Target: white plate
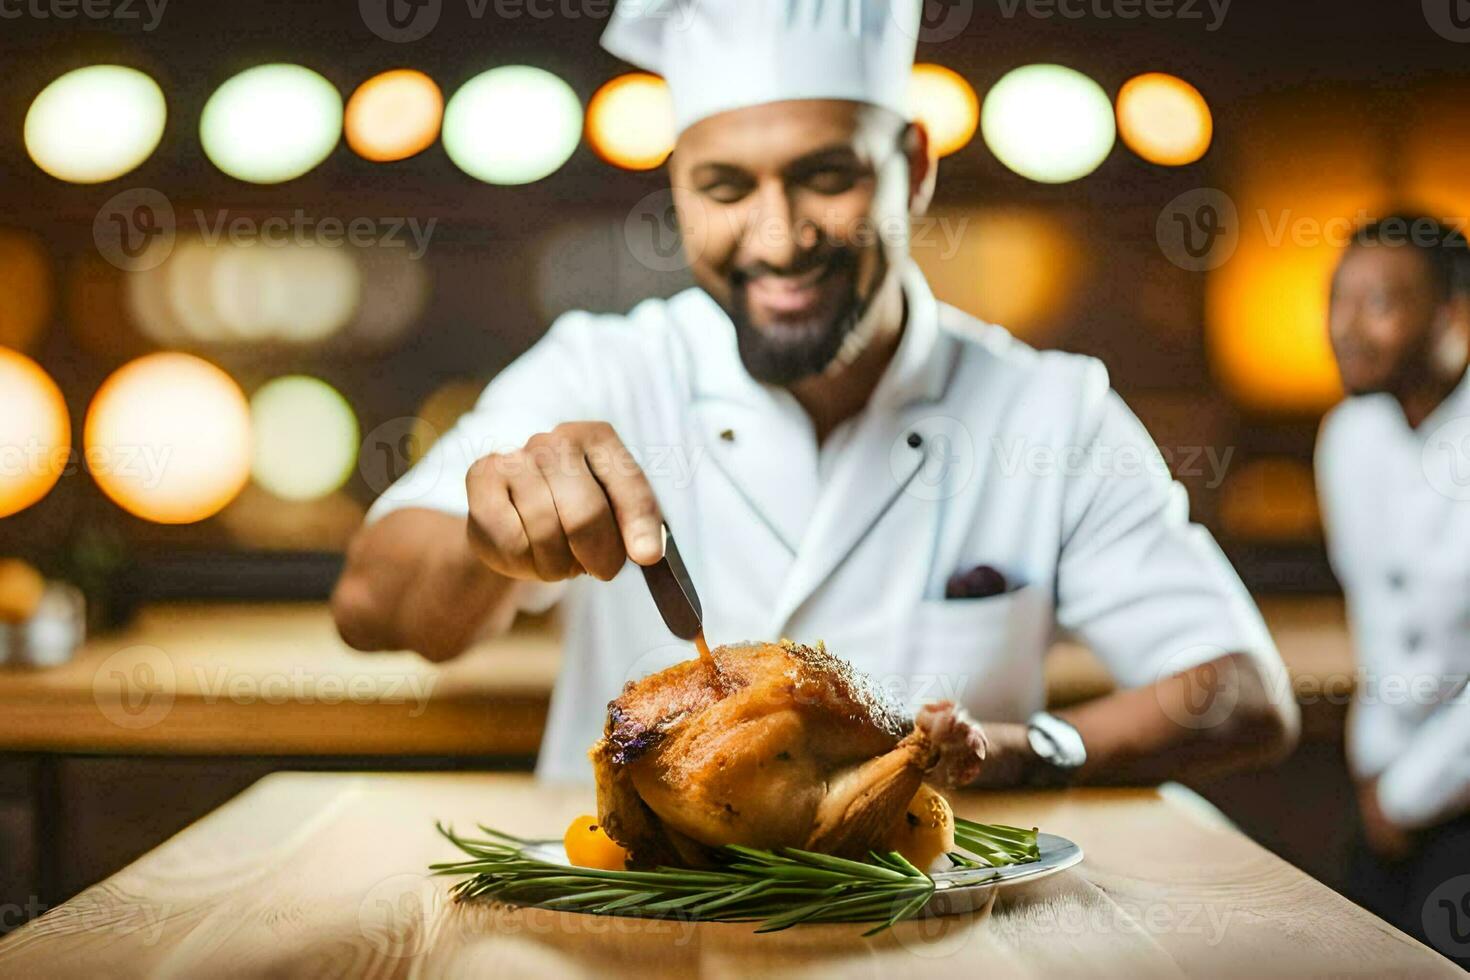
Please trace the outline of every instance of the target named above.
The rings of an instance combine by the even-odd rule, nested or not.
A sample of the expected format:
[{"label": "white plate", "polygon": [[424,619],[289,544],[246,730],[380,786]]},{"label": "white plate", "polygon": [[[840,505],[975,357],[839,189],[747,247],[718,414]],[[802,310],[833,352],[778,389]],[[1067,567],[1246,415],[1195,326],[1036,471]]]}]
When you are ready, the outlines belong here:
[{"label": "white plate", "polygon": [[928,915],[948,915],[971,911],[984,905],[992,889],[1036,880],[1074,866],[1083,860],[1083,850],[1072,841],[1054,834],[1038,833],[1039,860],[1026,863],[995,868],[965,869],[933,874],[937,889],[922,911]]},{"label": "white plate", "polygon": [[[958,914],[981,908],[986,904],[993,889],[1036,880],[1074,866],[1084,858],[1081,848],[1072,841],[1054,834],[1038,833],[1039,859],[1028,863],[994,868],[963,869],[933,874],[937,889],[921,913],[933,916]],[[561,841],[528,842],[524,850],[539,859],[558,864],[570,864]]]}]

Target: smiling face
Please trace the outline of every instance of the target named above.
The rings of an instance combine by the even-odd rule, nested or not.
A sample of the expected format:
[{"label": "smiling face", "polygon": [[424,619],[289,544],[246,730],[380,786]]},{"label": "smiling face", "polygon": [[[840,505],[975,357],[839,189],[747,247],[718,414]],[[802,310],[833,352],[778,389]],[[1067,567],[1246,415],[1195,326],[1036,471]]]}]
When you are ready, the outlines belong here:
[{"label": "smiling face", "polygon": [[751,375],[766,383],[789,384],[821,372],[862,347],[872,327],[865,315],[875,299],[893,281],[907,253],[910,211],[923,205],[928,151],[921,131],[887,110],[845,100],[794,100],[742,108],[701,120],[682,133],[668,166],[687,256],[695,280],[720,304],[735,324],[741,358]]}]

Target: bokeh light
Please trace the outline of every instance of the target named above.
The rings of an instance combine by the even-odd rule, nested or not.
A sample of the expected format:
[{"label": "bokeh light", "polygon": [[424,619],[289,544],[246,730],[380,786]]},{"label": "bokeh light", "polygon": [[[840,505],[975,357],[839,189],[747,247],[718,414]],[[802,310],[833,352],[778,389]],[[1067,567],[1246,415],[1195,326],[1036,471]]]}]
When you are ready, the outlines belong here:
[{"label": "bokeh light", "polygon": [[592,96],[586,111],[586,132],[589,145],[605,161],[621,168],[638,171],[652,169],[661,165],[673,149],[675,137],[672,103],[667,83],[656,75],[634,71],[608,81]]},{"label": "bokeh light", "polygon": [[1213,121],[1210,109],[1202,94],[1191,84],[1175,76],[1155,72],[1137,76],[1124,84],[1117,97],[1117,120],[1119,133],[1126,145],[1146,161],[1166,166],[1183,166],[1199,160],[1209,148],[1213,137]]},{"label": "bokeh light", "polygon": [[965,78],[953,70],[937,64],[922,63],[914,65],[908,96],[910,106],[915,118],[924,124],[935,152],[941,158],[960,150],[971,141],[979,124],[980,102],[973,88]]},{"label": "bokeh light", "polygon": [[39,239],[32,234],[0,228],[0,316],[0,346],[23,351],[31,349],[47,325],[54,302],[54,285],[47,254]]},{"label": "bokeh light", "polygon": [[[235,243],[225,240],[210,244],[196,235],[178,239],[167,258],[156,266],[129,274],[126,285],[128,310],[141,333],[162,346],[255,343],[275,341],[298,345],[318,344],[345,331],[364,301],[364,278],[356,263],[359,252],[380,252],[306,241]],[[374,302],[386,304],[376,315],[387,317],[405,304],[394,305],[391,292],[373,291]],[[417,306],[407,316],[417,315]]]},{"label": "bokeh light", "polygon": [[41,169],[56,178],[73,183],[90,184],[114,179],[136,168],[149,157],[162,139],[167,113],[163,92],[151,77],[135,69],[114,65],[96,65],[69,71],[46,86],[31,104],[24,123],[24,141],[30,157]]},{"label": "bokeh light", "polygon": [[987,208],[935,214],[931,217],[940,229],[928,247],[914,244],[912,254],[938,298],[1033,343],[1043,342],[1064,325],[1085,269],[1086,251],[1062,217],[1041,210],[1026,208]]},{"label": "bokeh light", "polygon": [[1065,183],[1088,175],[1106,159],[1116,139],[1116,130],[1112,102],[1100,86],[1086,75],[1061,65],[1041,64],[1017,68],[1003,76],[986,95],[981,114],[981,129],[985,143],[1000,161],[1017,174],[1042,183]]},{"label": "bokeh light", "polygon": [[223,83],[206,102],[200,122],[200,135],[205,153],[220,170],[240,180],[262,184],[280,183],[303,175],[326,159],[335,147],[342,132],[343,108],[341,96],[333,85],[321,75],[303,66],[288,64],[268,64],[245,70]]},{"label": "bokeh light", "polygon": [[66,467],[71,444],[70,423],[64,399],[58,386],[37,363],[17,351],[0,347],[0,398],[4,401],[0,415],[0,518],[8,517],[41,500],[57,482]]},{"label": "bokeh light", "polygon": [[346,139],[350,147],[363,158],[376,162],[393,162],[411,157],[430,147],[438,136],[444,108],[443,98],[438,86],[427,74],[411,69],[396,69],[379,74],[365,81],[353,94],[346,104],[344,126]]},{"label": "bokeh light", "polygon": [[1315,417],[1342,397],[1342,391],[1327,332],[1330,279],[1355,226],[1401,201],[1385,179],[1385,158],[1362,150],[1362,107],[1324,92],[1259,107],[1252,115],[1251,125],[1232,137],[1227,167],[1239,234],[1233,253],[1207,275],[1205,303],[1206,347],[1214,377],[1237,404],[1257,412]]},{"label": "bokeh light", "polygon": [[199,358],[179,352],[149,354],[120,368],[104,382],[89,407],[83,431],[87,465],[102,491],[123,509],[146,520],[166,524],[186,524],[206,519],[225,507],[249,480],[251,457],[250,408],[241,389],[223,370]]},{"label": "bokeh light", "polygon": [[444,113],[443,144],[451,160],[465,173],[487,183],[507,185],[530,183],[553,173],[568,160],[580,140],[583,119],[581,105],[571,87],[556,75],[538,68],[517,65],[494,68],[470,79],[451,98]]},{"label": "bokeh light", "polygon": [[356,466],[360,440],[358,423],[350,405],[342,395],[320,379],[299,375],[279,378],[265,384],[252,396],[250,404],[254,445],[251,472],[256,483],[274,495],[287,500],[304,501],[325,497],[342,487]]},{"label": "bokeh light", "polygon": [[1277,247],[1243,231],[1241,242],[1232,258],[1209,275],[1206,294],[1206,342],[1213,366],[1224,388],[1239,402],[1254,409],[1307,413],[1319,412],[1341,397],[1340,383],[1328,339],[1326,320],[1330,279],[1340,253],[1330,245]]}]

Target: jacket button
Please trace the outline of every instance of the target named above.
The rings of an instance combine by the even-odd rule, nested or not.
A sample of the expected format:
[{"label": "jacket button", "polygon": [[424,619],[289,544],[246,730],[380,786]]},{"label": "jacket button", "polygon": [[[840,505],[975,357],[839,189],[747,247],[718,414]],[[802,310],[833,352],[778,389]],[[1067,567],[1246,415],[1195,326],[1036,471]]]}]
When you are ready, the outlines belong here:
[{"label": "jacket button", "polygon": [[907,437],[907,445],[916,449],[922,445],[922,436],[916,432],[910,432]]},{"label": "jacket button", "polygon": [[1410,630],[1405,634],[1404,639],[1405,649],[1411,653],[1416,652],[1423,643],[1423,633],[1417,630]]},{"label": "jacket button", "polygon": [[1387,582],[1390,588],[1395,591],[1400,591],[1406,586],[1406,577],[1402,571],[1397,569],[1389,572]]},{"label": "jacket button", "polygon": [[727,442],[735,442],[735,434],[733,430],[728,428],[721,431],[719,434],[720,439]]}]

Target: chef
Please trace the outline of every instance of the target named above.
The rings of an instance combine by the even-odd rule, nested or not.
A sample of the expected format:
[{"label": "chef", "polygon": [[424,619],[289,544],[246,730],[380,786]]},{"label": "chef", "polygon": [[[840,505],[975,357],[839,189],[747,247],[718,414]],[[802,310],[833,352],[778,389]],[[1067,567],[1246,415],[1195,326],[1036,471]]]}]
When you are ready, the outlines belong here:
[{"label": "chef", "polygon": [[[1470,867],[1470,563],[1470,383],[1466,374],[1470,340],[1470,280],[1464,239],[1431,218],[1393,215],[1363,227],[1341,260],[1332,285],[1330,336],[1348,397],[1325,418],[1318,440],[1317,475],[1332,565],[1344,589],[1359,666],[1358,696],[1349,717],[1347,749],[1359,796],[1362,836],[1350,879],[1352,898],[1470,966],[1462,911],[1454,912],[1455,949],[1441,941],[1452,933],[1424,927],[1445,911],[1427,902],[1444,881]],[[1463,887],[1441,896],[1456,907],[1470,891]]]},{"label": "chef", "polygon": [[[342,636],[357,649],[412,649],[441,660],[506,627],[515,612],[561,604],[566,650],[537,767],[542,778],[586,780],[609,700],[630,680],[692,655],[665,627],[636,566],[659,561],[666,521],[703,600],[705,632],[712,643],[788,638],[825,644],[907,705],[956,701],[984,724],[991,746],[981,784],[1159,780],[1272,758],[1291,744],[1297,717],[1278,655],[1249,596],[1207,532],[1188,521],[1186,495],[1095,359],[1033,350],[996,327],[939,302],[908,255],[909,221],[925,212],[936,182],[936,155],[906,106],[921,0],[622,0],[602,38],[607,50],[668,80],[679,138],[667,166],[694,288],[616,316],[571,312],[488,386],[474,409],[377,502],[353,544],[332,604]],[[1114,675],[1119,693],[1055,715],[1045,713],[1044,654],[1062,629],[1086,642]]]}]

